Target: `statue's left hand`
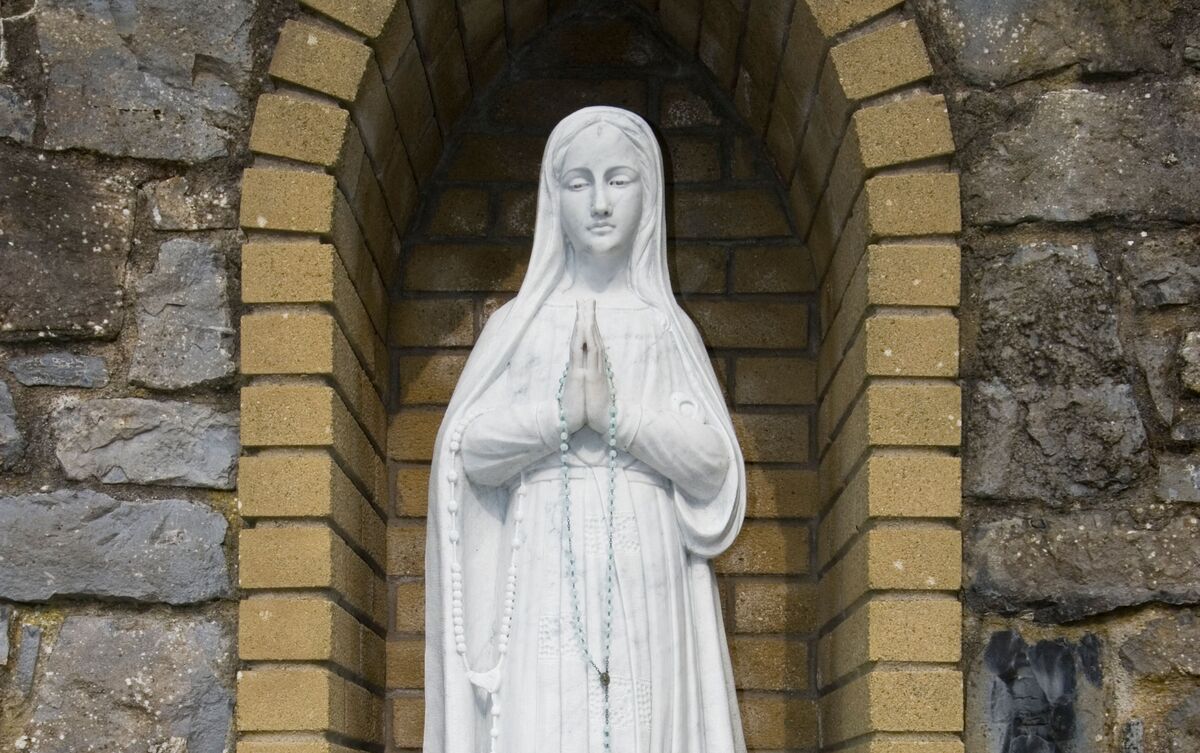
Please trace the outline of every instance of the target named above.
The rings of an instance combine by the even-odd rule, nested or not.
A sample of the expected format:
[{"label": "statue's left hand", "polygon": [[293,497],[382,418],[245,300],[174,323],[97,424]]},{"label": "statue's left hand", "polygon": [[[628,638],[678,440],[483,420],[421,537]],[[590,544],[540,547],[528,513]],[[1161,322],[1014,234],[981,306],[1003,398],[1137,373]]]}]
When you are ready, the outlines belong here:
[{"label": "statue's left hand", "polygon": [[588,318],[584,328],[586,348],[586,362],[585,397],[587,421],[588,426],[601,435],[605,435],[609,428],[609,414],[610,392],[606,371],[604,345],[597,322],[595,302],[591,301],[590,305],[585,304],[584,309]]}]

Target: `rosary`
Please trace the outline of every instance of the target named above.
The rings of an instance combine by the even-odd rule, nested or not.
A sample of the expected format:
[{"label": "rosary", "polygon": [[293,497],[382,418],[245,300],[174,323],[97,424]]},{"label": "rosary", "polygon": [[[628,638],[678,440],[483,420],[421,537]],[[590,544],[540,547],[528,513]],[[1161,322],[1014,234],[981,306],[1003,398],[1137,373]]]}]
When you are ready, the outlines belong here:
[{"label": "rosary", "polygon": [[607,434],[608,452],[607,519],[607,555],[605,573],[604,611],[601,636],[601,652],[599,662],[588,647],[581,611],[576,574],[576,559],[572,543],[571,514],[571,503],[568,466],[569,438],[563,401],[563,395],[570,368],[569,361],[559,381],[557,393],[560,433],[560,463],[564,530],[563,543],[567,561],[567,578],[570,583],[574,629],[580,649],[588,663],[597,672],[603,696],[603,744],[605,753],[611,753],[610,716],[610,683],[609,666],[612,626],[612,595],[615,566],[613,537],[615,504],[616,470],[616,432],[617,420],[616,397],[611,364],[605,351],[604,363],[609,395],[609,422]]},{"label": "rosary", "polygon": [[[450,468],[445,477],[451,490],[447,507],[450,517],[448,536],[451,550],[451,614],[456,651],[462,659],[467,676],[471,683],[487,691],[491,700],[490,752],[495,753],[498,740],[501,707],[498,696],[501,669],[507,652],[516,598],[517,561],[522,542],[520,531],[527,491],[523,475],[518,487],[509,565],[507,570],[502,613],[497,640],[498,659],[492,669],[482,672],[472,670],[467,654],[462,564],[459,549],[460,535],[456,520],[460,505],[458,493],[461,464],[461,443],[463,431],[474,416],[469,416],[455,426],[450,437]],[[563,397],[570,364],[565,369],[558,383],[557,400],[560,435],[560,464],[564,528],[563,545],[567,560],[567,576],[570,582],[574,631],[581,650],[588,664],[597,672],[603,695],[603,750],[611,753],[609,666],[612,628],[612,596],[615,567],[613,536],[616,478],[616,440],[617,410],[612,367],[605,352],[604,365],[609,391],[607,518],[607,553],[602,631],[602,649],[599,660],[588,649],[575,572],[576,560],[572,540],[568,455],[570,447]]]}]

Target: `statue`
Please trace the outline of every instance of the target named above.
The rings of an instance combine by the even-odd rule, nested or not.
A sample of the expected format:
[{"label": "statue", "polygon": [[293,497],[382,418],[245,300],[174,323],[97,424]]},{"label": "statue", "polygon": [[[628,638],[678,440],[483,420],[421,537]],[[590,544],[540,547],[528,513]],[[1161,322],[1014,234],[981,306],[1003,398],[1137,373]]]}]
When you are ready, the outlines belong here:
[{"label": "statue", "polygon": [[517,296],[489,318],[458,384],[436,441],[430,488],[426,572],[425,753],[744,753],[745,747],[711,559],[728,547],[741,527],[745,506],[745,467],[724,400],[698,331],[672,296],[667,267],[662,156],[652,131],[640,116],[612,107],[588,107],[566,117],[552,132],[543,155],[533,249],[528,270]]}]

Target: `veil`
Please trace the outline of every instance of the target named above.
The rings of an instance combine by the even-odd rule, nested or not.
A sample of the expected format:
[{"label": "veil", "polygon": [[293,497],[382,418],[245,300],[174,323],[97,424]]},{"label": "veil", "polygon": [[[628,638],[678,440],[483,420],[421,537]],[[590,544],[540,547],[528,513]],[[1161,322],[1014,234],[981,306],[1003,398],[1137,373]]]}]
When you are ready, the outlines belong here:
[{"label": "veil", "polygon": [[[666,318],[668,334],[664,340],[681,361],[691,392],[709,423],[720,431],[729,449],[730,466],[719,494],[712,500],[693,500],[677,489],[674,493],[682,537],[692,557],[710,573],[706,560],[728,548],[740,529],[745,509],[745,472],[743,459],[722,393],[698,330],[677,303],[671,290],[667,261],[664,172],[661,150],[649,125],[640,116],[619,108],[599,106],[580,109],[562,120],[551,133],[542,158],[533,245],[528,269],[516,297],[491,316],[473,349],[451,399],[435,443],[429,492],[426,555],[425,753],[472,753],[479,749],[477,720],[487,715],[487,696],[473,686],[457,653],[449,609],[451,580],[448,536],[451,523],[446,504],[452,489],[447,477],[449,435],[477,407],[488,387],[502,375],[513,353],[541,306],[562,281],[569,265],[569,247],[565,242],[559,218],[558,176],[567,145],[587,127],[602,122],[619,128],[632,142],[649,169],[642,174],[644,210],[630,259],[630,279],[636,295]],[[459,482],[467,653],[473,666],[494,664],[491,645],[507,553],[503,533],[509,497],[504,489]],[[719,604],[704,607],[713,611],[720,631]],[[715,593],[702,594],[700,602],[715,600]],[[705,578],[692,575],[693,587]],[[725,683],[732,693],[732,676]]]}]

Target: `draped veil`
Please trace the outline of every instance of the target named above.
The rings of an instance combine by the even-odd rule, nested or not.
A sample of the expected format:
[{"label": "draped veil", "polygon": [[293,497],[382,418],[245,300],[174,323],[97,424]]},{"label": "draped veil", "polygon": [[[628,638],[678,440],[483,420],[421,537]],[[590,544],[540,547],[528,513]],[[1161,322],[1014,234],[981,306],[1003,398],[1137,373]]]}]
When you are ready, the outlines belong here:
[{"label": "draped veil", "polygon": [[[450,609],[449,480],[449,438],[454,428],[476,409],[487,390],[501,375],[539,308],[563,281],[571,260],[561,225],[558,194],[562,158],[571,140],[589,126],[601,122],[617,127],[632,141],[648,169],[642,169],[643,209],[630,260],[630,277],[635,294],[665,317],[669,336],[665,340],[687,375],[692,396],[700,405],[707,422],[718,429],[727,443],[730,461],[723,485],[715,499],[697,501],[675,488],[675,509],[689,557],[689,588],[709,591],[696,594],[697,618],[709,621],[708,660],[721,660],[724,672],[712,668],[713,698],[723,704],[706,724],[737,725],[738,716],[717,597],[708,559],[728,548],[740,529],[745,509],[745,473],[743,459],[722,393],[699,333],[674,298],[670,287],[667,258],[663,162],[660,148],[650,126],[638,115],[615,107],[587,107],[560,121],[549,137],[541,164],[535,231],[528,270],[516,297],[491,316],[473,349],[451,399],[435,443],[429,492],[426,568],[425,753],[474,753],[483,749],[476,721],[487,713],[486,694],[473,686],[456,651]],[[481,486],[463,480],[458,483],[468,657],[474,670],[490,668],[497,660],[492,642],[508,553],[502,532],[509,500],[506,488]],[[741,743],[741,730],[724,733]],[[531,584],[519,584],[517,601]]]}]

